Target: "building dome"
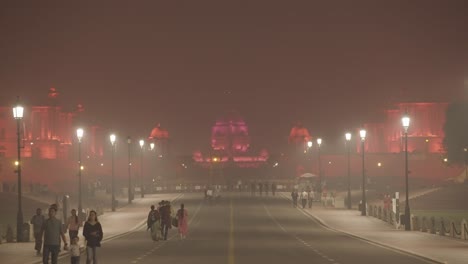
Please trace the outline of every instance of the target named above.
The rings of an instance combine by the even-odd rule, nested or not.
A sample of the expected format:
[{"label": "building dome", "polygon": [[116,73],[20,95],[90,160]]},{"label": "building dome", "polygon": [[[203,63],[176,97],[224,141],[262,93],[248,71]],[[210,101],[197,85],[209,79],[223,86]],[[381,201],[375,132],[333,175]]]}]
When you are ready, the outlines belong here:
[{"label": "building dome", "polygon": [[160,124],[159,124],[154,128],[152,130],[149,138],[152,139],[169,139],[169,134],[167,130],[163,128],[162,128]]}]

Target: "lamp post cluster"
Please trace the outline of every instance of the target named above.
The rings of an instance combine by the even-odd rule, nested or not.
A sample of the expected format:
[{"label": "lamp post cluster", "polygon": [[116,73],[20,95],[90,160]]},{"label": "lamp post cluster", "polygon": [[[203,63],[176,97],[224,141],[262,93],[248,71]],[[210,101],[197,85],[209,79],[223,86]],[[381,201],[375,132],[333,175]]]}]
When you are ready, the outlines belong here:
[{"label": "lamp post cluster", "polygon": [[[410,219],[409,191],[409,186],[408,153],[408,129],[410,125],[410,117],[405,114],[401,120],[404,131],[404,142],[405,164],[405,187],[406,191],[405,212],[404,218],[405,230],[411,230]],[[359,134],[361,141],[362,174],[362,191],[361,206],[360,208],[362,217],[367,215],[366,183],[367,183],[365,167],[365,143],[367,132],[364,128],[359,131]],[[352,206],[351,193],[350,150],[350,143],[352,136],[348,131],[345,135],[345,140],[347,156],[347,176],[348,180],[347,203],[347,208],[351,209]],[[380,162],[378,166],[381,166]]]},{"label": "lamp post cluster", "polygon": [[[322,177],[321,160],[321,146],[323,141],[322,138],[318,138],[316,139],[317,147],[317,165],[318,171],[319,183],[318,192],[321,193],[322,191],[322,187],[323,181]],[[313,146],[313,141],[308,141],[307,144],[307,152],[310,152]]]},{"label": "lamp post cluster", "polygon": [[[20,104],[18,98],[17,103],[13,108],[13,116],[17,124],[17,161],[15,162],[18,179],[18,201],[17,224],[17,242],[23,242],[23,225],[21,171],[22,167],[21,158],[21,120],[23,119],[24,109]],[[409,190],[408,149],[408,129],[410,125],[410,117],[405,114],[401,120],[404,131],[405,174],[406,197],[404,222],[406,231],[411,229],[410,220]],[[365,159],[365,142],[367,134],[366,129],[360,129],[359,134],[361,141],[362,175],[362,186],[361,215],[366,216],[367,212],[366,207],[367,203],[366,198],[366,184]],[[78,211],[82,214],[82,176],[83,166],[81,156],[81,145],[84,134],[83,128],[77,128],[76,133],[78,141]],[[348,187],[347,196],[347,208],[352,209],[351,190],[351,178],[350,159],[352,134],[348,132],[345,135],[345,141],[347,157],[347,183]],[[116,141],[117,137],[114,133],[109,136],[112,149],[111,177],[112,195],[111,207],[113,212],[116,210],[115,189],[115,177],[114,173]],[[132,141],[130,137],[127,138],[128,148],[128,203],[131,203],[133,199],[131,172],[132,163],[131,158],[131,147]],[[142,138],[139,142],[141,163],[140,161],[140,175],[141,197],[143,198],[145,194],[144,189],[144,176],[143,172],[144,150],[145,142]],[[318,159],[319,192],[321,192],[323,181],[321,167],[321,146],[323,142],[321,138],[316,138]],[[211,167],[210,171],[213,185],[213,163],[216,163],[220,160],[215,156],[211,161]],[[313,142],[308,140],[307,145],[309,151],[313,146]],[[150,150],[154,150],[155,144],[150,142]],[[464,152],[468,153],[465,147]]]}]

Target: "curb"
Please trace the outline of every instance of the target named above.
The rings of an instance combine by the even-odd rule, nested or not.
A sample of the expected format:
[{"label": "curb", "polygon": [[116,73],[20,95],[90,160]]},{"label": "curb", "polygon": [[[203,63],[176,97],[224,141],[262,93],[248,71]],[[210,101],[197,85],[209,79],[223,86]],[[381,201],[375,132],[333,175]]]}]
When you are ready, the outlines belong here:
[{"label": "curb", "polygon": [[[147,220],[145,219],[144,219],[129,230],[125,232],[107,237],[101,241],[103,242],[101,243],[105,243],[110,241],[130,234],[143,227]],[[59,260],[64,258],[68,256],[69,252],[64,250],[61,250],[58,256]],[[174,202],[184,196],[184,195],[182,192],[173,199],[169,201]],[[41,256],[41,260],[39,260],[27,263],[25,264],[41,264],[42,262],[42,258]],[[83,253],[85,252],[85,247],[81,248],[80,247],[80,252]]]},{"label": "curb", "polygon": [[[418,258],[430,263],[445,264],[448,262],[430,258],[408,250],[403,249],[390,245],[380,242],[362,237],[358,235],[345,231],[335,228],[331,227],[324,222],[321,218],[311,213],[304,209],[297,207],[296,209],[310,217],[315,221],[322,227],[331,231],[344,234],[348,236],[365,242],[371,244],[385,248],[404,254],[409,255],[413,257]],[[281,194],[285,200],[292,201],[283,194]]]}]

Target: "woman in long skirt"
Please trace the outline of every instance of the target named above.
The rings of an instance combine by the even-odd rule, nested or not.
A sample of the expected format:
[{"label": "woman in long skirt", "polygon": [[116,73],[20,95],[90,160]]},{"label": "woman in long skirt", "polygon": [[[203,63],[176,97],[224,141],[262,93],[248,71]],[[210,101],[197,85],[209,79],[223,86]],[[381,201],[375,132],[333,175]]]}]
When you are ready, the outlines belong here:
[{"label": "woman in long skirt", "polygon": [[177,213],[178,227],[178,229],[180,237],[181,240],[185,239],[188,232],[188,215],[187,210],[184,209],[184,204],[181,204],[181,206]]}]

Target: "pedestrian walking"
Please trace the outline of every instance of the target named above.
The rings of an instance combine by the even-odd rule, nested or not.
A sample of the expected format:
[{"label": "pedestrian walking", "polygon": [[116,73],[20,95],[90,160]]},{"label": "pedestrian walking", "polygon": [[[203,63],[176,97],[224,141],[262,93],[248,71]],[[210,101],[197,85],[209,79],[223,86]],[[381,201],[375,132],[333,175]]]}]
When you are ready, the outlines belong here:
[{"label": "pedestrian walking", "polygon": [[42,227],[45,221],[45,217],[42,215],[42,211],[40,207],[36,209],[36,214],[31,218],[30,223],[32,224],[33,228],[33,232],[35,240],[35,245],[36,255],[39,256],[41,255],[42,243],[42,235],[41,230],[42,232]]},{"label": "pedestrian walking", "polygon": [[293,206],[296,207],[297,207],[298,194],[296,190],[293,190],[291,194],[291,195],[293,202]]},{"label": "pedestrian walking", "polygon": [[98,220],[96,211],[92,210],[89,214],[88,218],[84,226],[83,231],[83,235],[86,241],[86,264],[97,264],[97,249],[101,246],[101,242],[103,237],[103,232],[102,227]]},{"label": "pedestrian walking", "polygon": [[74,209],[71,210],[71,215],[67,220],[66,226],[69,232],[69,237],[71,242],[72,238],[77,237],[79,232],[79,228],[83,225],[82,224],[77,215],[77,211]]},{"label": "pedestrian walking", "polygon": [[308,204],[309,208],[312,208],[313,202],[313,201],[315,198],[315,194],[313,190],[310,190],[309,194],[308,192]]},{"label": "pedestrian walking", "polygon": [[45,220],[42,228],[42,232],[44,240],[43,253],[43,264],[49,264],[49,256],[52,264],[57,264],[58,259],[58,255],[60,251],[61,242],[60,237],[64,243],[64,250],[68,250],[68,244],[67,244],[65,235],[62,228],[62,222],[56,218],[56,211],[57,213],[56,207],[51,207],[48,212],[49,218]]},{"label": "pedestrian walking", "polygon": [[272,195],[275,196],[276,191],[277,187],[276,183],[272,183],[271,190],[272,188]]},{"label": "pedestrian walking", "polygon": [[256,183],[252,182],[251,185],[251,196],[254,196],[256,191]]},{"label": "pedestrian walking", "polygon": [[303,190],[301,194],[301,195],[300,199],[301,197],[302,208],[304,209],[309,199],[308,193],[304,190]]},{"label": "pedestrian walking", "polygon": [[71,243],[70,248],[70,252],[71,264],[79,264],[80,262],[80,254],[81,256],[80,247],[78,243],[80,237],[76,236],[69,242]]},{"label": "pedestrian walking", "polygon": [[266,196],[268,196],[269,190],[269,184],[268,183],[264,183],[264,185]]},{"label": "pedestrian walking", "polygon": [[163,201],[162,205],[160,209],[161,219],[161,229],[162,235],[164,240],[167,240],[168,232],[172,225],[171,218],[171,210],[170,205],[168,201]]},{"label": "pedestrian walking", "polygon": [[263,194],[263,184],[261,183],[259,183],[259,193],[261,197]]},{"label": "pedestrian walking", "polygon": [[155,241],[159,241],[161,234],[161,225],[160,221],[161,217],[160,216],[159,209],[155,209],[155,205],[152,205],[150,211],[148,215],[147,224],[147,230],[150,229],[151,233],[151,238]]},{"label": "pedestrian walking", "polygon": [[181,204],[181,206],[177,213],[178,227],[178,229],[180,237],[181,240],[185,239],[188,232],[188,214],[186,209],[184,209],[184,204]]}]

